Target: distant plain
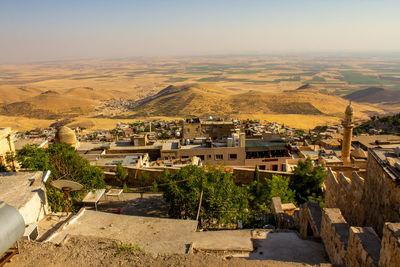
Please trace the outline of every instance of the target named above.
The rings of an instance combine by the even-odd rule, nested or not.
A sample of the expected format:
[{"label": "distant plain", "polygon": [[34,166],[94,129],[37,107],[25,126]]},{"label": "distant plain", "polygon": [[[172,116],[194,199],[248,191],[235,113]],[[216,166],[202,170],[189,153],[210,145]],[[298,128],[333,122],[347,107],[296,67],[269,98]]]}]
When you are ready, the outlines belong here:
[{"label": "distant plain", "polygon": [[[75,123],[90,121],[90,129],[113,128],[116,122],[123,120],[153,119],[160,116],[166,119],[173,118],[182,118],[194,111],[201,116],[214,115],[221,100],[221,117],[227,118],[256,119],[279,122],[287,125],[306,129],[320,125],[338,123],[341,119],[343,109],[347,102],[342,96],[370,87],[378,87],[400,92],[400,59],[387,58],[339,57],[278,57],[256,56],[222,56],[218,57],[155,58],[144,58],[50,62],[45,62],[22,65],[0,65],[0,126],[11,126],[17,130],[31,129],[33,126],[44,127],[57,120],[70,117]],[[181,93],[190,94],[183,105],[198,107],[195,109],[184,109],[178,114],[164,111],[162,105],[174,105],[171,97],[164,97],[140,107],[140,100],[153,96],[170,85],[180,88],[189,85],[191,90],[175,92],[173,101],[178,101]],[[367,119],[369,115],[395,112],[399,110],[399,105],[384,103],[356,103],[356,119]],[[299,102],[312,105],[303,112],[270,108],[281,101],[289,105]],[[201,90],[206,91],[210,89],[217,97],[213,106],[208,106],[207,94],[201,96]],[[218,89],[225,96],[231,96],[227,108],[218,95]],[[262,109],[253,106],[258,96],[265,105]],[[307,85],[305,90],[295,90],[303,85]],[[153,108],[152,112],[142,112],[149,107]],[[193,83],[198,90],[192,92]],[[210,110],[202,110],[203,105]]]}]

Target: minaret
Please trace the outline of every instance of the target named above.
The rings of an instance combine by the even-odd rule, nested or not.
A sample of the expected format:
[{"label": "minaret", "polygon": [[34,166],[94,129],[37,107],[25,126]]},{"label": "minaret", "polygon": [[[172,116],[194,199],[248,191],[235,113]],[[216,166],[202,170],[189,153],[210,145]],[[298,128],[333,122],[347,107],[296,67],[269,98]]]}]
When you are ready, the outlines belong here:
[{"label": "minaret", "polygon": [[351,164],[350,159],[350,154],[352,139],[352,134],[354,126],[353,121],[353,119],[354,111],[350,100],[350,102],[345,111],[345,118],[342,124],[344,128],[342,144],[342,152],[341,156],[345,166],[347,166]]}]

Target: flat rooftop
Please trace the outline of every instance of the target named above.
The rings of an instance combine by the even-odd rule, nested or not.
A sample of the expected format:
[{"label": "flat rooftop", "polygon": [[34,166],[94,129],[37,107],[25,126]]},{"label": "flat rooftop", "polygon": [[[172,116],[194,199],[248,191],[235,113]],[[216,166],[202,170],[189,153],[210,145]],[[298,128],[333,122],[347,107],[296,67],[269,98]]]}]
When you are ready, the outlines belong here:
[{"label": "flat rooftop", "polygon": [[354,136],[352,139],[353,142],[358,142],[362,145],[368,148],[373,148],[378,146],[378,143],[377,145],[376,141],[383,142],[396,143],[400,144],[400,136],[392,135],[369,135],[367,136]]},{"label": "flat rooftop", "polygon": [[42,178],[43,172],[16,172],[18,173],[10,172],[0,172],[0,200],[17,209],[18,210],[24,206],[28,202],[37,194],[37,190],[41,188],[40,185],[33,184],[36,180],[40,180]]},{"label": "flat rooftop", "polygon": [[15,141],[14,142],[15,150],[20,150],[25,146],[29,144],[30,145],[36,144],[37,145],[40,147],[41,147],[47,144],[48,142],[46,138],[31,138],[27,139],[19,139]]},{"label": "flat rooftop", "polygon": [[81,212],[74,218],[57,232],[48,240],[55,243],[61,242],[67,234],[74,236],[94,236],[104,238],[116,239],[122,242],[137,244],[147,251],[155,253],[177,253],[182,254],[186,253],[188,246],[192,243],[195,248],[210,250],[230,250],[253,251],[253,245],[251,239],[251,230],[195,232],[197,227],[197,221],[193,220],[182,220],[162,218],[123,215],[87,210],[81,210]]},{"label": "flat rooftop", "polygon": [[394,179],[400,179],[400,170],[394,165],[398,164],[399,167],[400,165],[400,158],[396,156],[394,148],[374,148],[369,150],[373,156],[377,159],[378,162],[390,176]]}]

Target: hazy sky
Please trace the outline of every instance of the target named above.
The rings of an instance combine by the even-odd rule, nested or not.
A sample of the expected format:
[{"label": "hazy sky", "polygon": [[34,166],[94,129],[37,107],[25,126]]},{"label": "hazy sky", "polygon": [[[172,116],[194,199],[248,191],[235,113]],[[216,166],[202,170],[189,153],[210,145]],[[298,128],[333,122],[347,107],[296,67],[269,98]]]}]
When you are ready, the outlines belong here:
[{"label": "hazy sky", "polygon": [[0,0],[0,63],[10,62],[101,57],[153,56],[262,53],[267,54],[279,53],[355,51],[360,52],[400,52],[400,1],[368,0],[287,0],[263,1],[251,0],[244,1],[226,0],[184,0],[180,1],[170,0],[125,0],[75,0]]}]

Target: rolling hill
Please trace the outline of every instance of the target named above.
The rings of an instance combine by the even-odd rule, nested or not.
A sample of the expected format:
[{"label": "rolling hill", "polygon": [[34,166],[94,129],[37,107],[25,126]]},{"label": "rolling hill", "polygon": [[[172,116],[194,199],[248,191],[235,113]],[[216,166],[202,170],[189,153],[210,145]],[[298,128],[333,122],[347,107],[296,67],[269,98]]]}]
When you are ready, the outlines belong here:
[{"label": "rolling hill", "polygon": [[[202,116],[231,116],[243,114],[287,114],[326,115],[341,116],[345,108],[348,104],[346,100],[338,96],[321,93],[313,86],[307,86],[298,90],[294,90],[277,93],[267,93],[260,91],[252,90],[239,92],[226,89],[222,87],[207,83],[196,83],[176,86],[171,85],[151,96],[137,102],[133,110],[138,116],[185,116],[191,114]],[[376,108],[355,104],[355,108],[359,115],[366,115],[362,112],[380,112]]]},{"label": "rolling hill", "polygon": [[94,111],[94,106],[98,104],[96,101],[69,95],[65,95],[57,92],[49,90],[41,93],[33,97],[30,97],[22,101],[19,101],[3,105],[0,109],[0,114],[10,116],[20,116],[32,118],[47,119],[53,119],[74,117]]},{"label": "rolling hill", "polygon": [[346,99],[357,102],[373,103],[390,104],[400,104],[400,91],[389,90],[383,89],[385,88],[373,87],[368,87],[368,88],[354,92],[343,97]]}]

